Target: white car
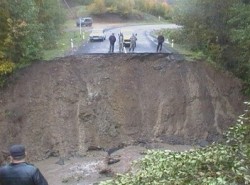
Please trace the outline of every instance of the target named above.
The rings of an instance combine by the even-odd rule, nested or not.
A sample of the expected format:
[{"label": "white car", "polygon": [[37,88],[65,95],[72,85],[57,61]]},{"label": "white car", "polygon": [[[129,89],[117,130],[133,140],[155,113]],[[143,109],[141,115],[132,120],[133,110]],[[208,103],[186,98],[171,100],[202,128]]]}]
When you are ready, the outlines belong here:
[{"label": "white car", "polygon": [[133,30],[129,29],[121,29],[121,31],[120,31],[123,35],[123,43],[124,47],[130,47],[130,44],[131,40],[130,39],[133,34],[134,34]]},{"label": "white car", "polygon": [[89,39],[91,42],[96,41],[104,41],[106,38],[105,31],[102,29],[93,29],[89,36]]}]

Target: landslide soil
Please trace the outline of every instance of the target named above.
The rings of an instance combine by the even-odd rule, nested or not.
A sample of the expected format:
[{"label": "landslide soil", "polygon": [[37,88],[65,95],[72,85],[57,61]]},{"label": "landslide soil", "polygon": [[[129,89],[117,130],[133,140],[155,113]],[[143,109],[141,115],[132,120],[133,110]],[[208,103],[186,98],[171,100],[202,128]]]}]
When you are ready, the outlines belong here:
[{"label": "landslide soil", "polygon": [[[118,172],[126,172],[131,168],[130,161],[142,157],[145,150],[153,148],[161,148],[175,150],[185,150],[195,146],[203,146],[220,139],[223,132],[235,122],[237,115],[242,114],[244,97],[240,93],[242,86],[240,81],[230,74],[219,70],[203,62],[172,61],[167,54],[88,54],[80,56],[70,56],[49,61],[43,61],[35,63],[16,73],[12,78],[8,86],[0,91],[0,148],[2,152],[0,156],[0,162],[6,161],[6,152],[9,146],[14,143],[22,143],[26,145],[29,156],[28,160],[36,163],[52,185],[67,184],[91,184],[107,178]],[[118,163],[107,165],[109,152],[111,159],[120,159]]]}]

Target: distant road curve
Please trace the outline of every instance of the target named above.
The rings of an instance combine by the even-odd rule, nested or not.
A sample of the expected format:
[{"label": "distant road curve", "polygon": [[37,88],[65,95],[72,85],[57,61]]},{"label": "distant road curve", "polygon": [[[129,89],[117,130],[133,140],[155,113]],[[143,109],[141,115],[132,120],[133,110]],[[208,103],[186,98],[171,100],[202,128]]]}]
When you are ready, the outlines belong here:
[{"label": "distant road curve", "polygon": [[[97,29],[101,28],[106,30],[106,35],[107,39],[105,41],[101,42],[92,42],[86,41],[83,45],[79,47],[75,54],[94,53],[108,53],[109,48],[109,44],[108,37],[114,32],[117,39],[117,41],[115,45],[115,53],[119,52],[118,43],[118,34],[122,28],[130,29],[134,31],[137,35],[137,44],[136,48],[134,52],[137,53],[154,53],[156,52],[157,40],[150,33],[157,30],[164,29],[177,29],[181,27],[175,24],[168,24],[146,25],[126,25],[120,24],[122,25],[112,24],[97,24],[90,28],[84,28],[89,30],[86,31],[91,31],[91,29]],[[171,47],[170,49],[171,44],[167,44],[167,42],[168,38],[165,38],[166,42],[166,43],[163,48],[162,52],[169,53],[173,52],[172,51]],[[128,48],[125,48],[125,53],[129,53]]]}]

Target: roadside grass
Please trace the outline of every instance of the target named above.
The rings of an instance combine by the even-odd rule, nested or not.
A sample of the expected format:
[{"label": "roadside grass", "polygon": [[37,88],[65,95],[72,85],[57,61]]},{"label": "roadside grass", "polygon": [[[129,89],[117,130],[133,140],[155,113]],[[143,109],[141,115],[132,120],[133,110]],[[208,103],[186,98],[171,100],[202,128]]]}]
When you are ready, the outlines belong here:
[{"label": "roadside grass", "polygon": [[200,53],[191,51],[188,47],[188,46],[180,44],[178,44],[174,43],[174,47],[173,48],[180,54],[184,56],[186,60],[191,61],[198,60],[202,60],[204,56]]},{"label": "roadside grass", "polygon": [[[213,61],[208,60],[207,56],[205,54],[200,51],[193,51],[191,50],[189,45],[181,43],[182,41],[178,38],[179,34],[178,29],[160,29],[162,30],[154,31],[152,34],[153,38],[154,36],[156,39],[159,34],[160,33],[164,35],[165,39],[165,41],[168,41],[167,47],[171,50],[170,51],[180,54],[180,55],[184,56],[185,60],[190,61],[209,61],[207,62],[213,63]],[[174,42],[172,48],[172,38]],[[177,39],[177,43],[176,41]]]},{"label": "roadside grass", "polygon": [[79,30],[78,26],[77,28],[76,25],[76,19],[68,19],[64,24],[62,27],[62,29],[67,30]]},{"label": "roadside grass", "polygon": [[167,22],[163,19],[160,19],[157,17],[153,15],[143,12],[137,10],[133,10],[131,14],[129,15],[128,16],[128,20],[127,22],[143,24],[160,24],[165,23]]},{"label": "roadside grass", "polygon": [[[79,30],[74,30],[72,31],[63,31],[59,37],[59,38],[54,49],[45,50],[44,52],[43,59],[45,60],[49,60],[53,59],[57,57],[62,57],[71,52],[71,39],[73,40],[73,44],[74,48],[78,48],[84,41],[84,40],[80,35]],[[86,34],[85,32],[81,32],[84,34],[84,35],[86,39]]]}]

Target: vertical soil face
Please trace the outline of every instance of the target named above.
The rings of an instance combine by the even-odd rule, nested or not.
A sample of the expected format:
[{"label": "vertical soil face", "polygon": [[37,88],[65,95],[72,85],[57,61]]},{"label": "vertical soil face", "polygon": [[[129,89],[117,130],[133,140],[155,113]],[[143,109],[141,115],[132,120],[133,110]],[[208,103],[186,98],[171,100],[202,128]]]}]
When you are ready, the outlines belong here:
[{"label": "vertical soil face", "polygon": [[[39,62],[18,72],[9,86],[0,91],[0,147],[3,152],[13,143],[22,143],[26,145],[32,161],[54,156],[65,157],[75,155],[84,155],[89,148],[94,146],[106,149],[116,147],[122,144],[128,145],[132,143],[156,140],[173,144],[196,144],[202,141],[211,142],[217,140],[228,127],[233,124],[236,118],[243,111],[243,97],[240,92],[241,88],[241,82],[230,74],[217,70],[202,62],[173,62],[165,54],[97,54],[93,55],[73,56],[58,59],[48,62]],[[0,161],[5,157],[1,154]]]}]

